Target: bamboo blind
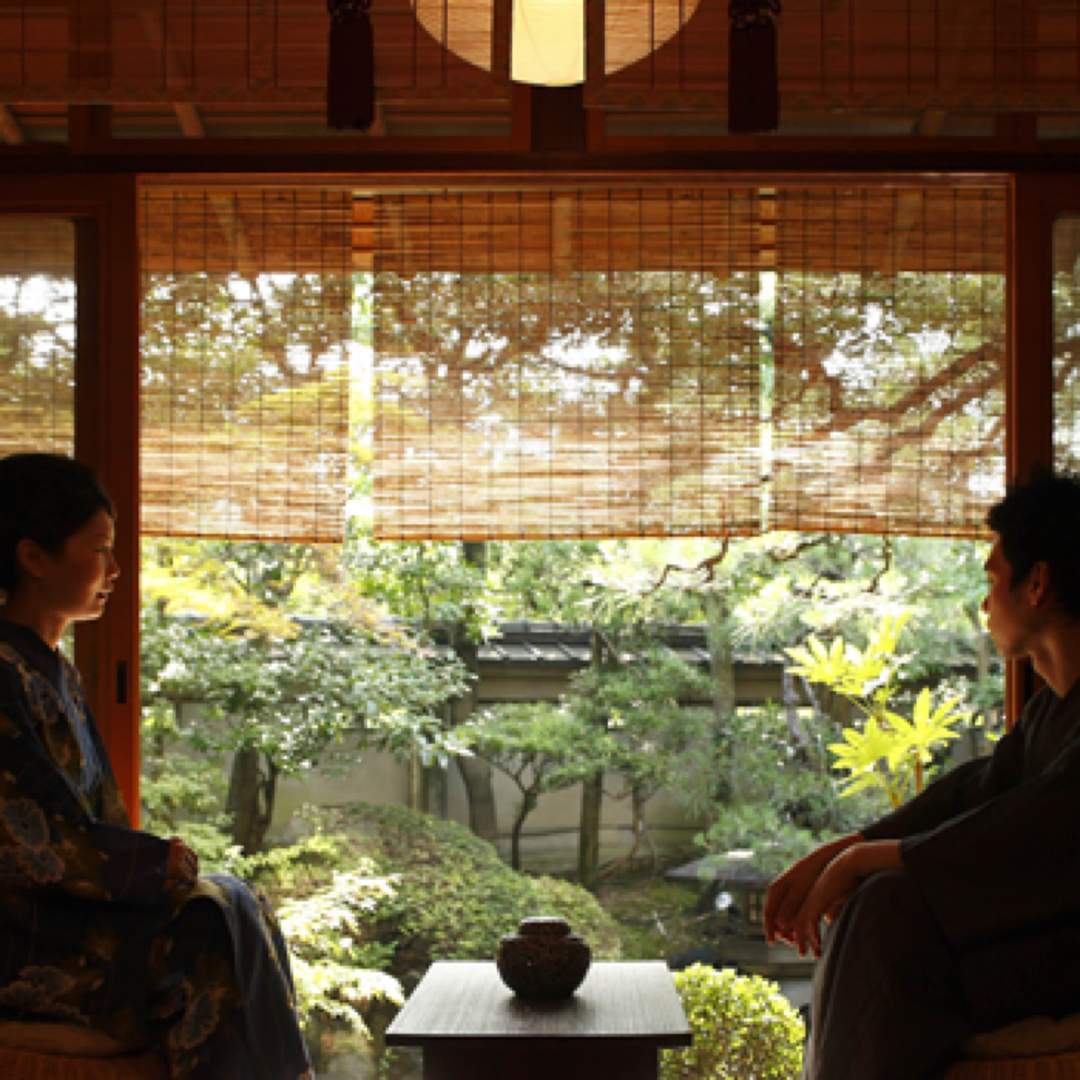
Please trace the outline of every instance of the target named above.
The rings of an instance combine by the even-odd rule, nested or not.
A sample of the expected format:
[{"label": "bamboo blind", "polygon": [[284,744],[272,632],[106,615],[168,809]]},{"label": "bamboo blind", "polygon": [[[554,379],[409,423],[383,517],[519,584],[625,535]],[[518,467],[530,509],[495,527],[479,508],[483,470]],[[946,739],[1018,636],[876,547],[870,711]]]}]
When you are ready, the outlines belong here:
[{"label": "bamboo blind", "polygon": [[1053,438],[1055,467],[1080,473],[1080,216],[1068,215],[1057,218],[1054,224],[1053,241],[1054,354],[1053,359]]},{"label": "bamboo blind", "polygon": [[787,529],[960,536],[984,536],[987,505],[1003,493],[1005,353],[1005,198],[1001,188],[921,188],[915,185],[889,188],[782,189],[777,192],[777,287],[774,324],[775,384],[772,424],[772,525]]},{"label": "bamboo blind", "polygon": [[[325,98],[329,20],[324,0],[0,0],[0,100],[11,102],[47,101],[172,102],[322,102]],[[495,101],[509,101],[509,32],[504,0],[454,0],[452,7],[441,0],[377,0],[371,12],[376,43],[376,82],[383,102],[445,95]]]},{"label": "bamboo blind", "polygon": [[912,184],[448,194],[380,196],[375,211],[376,429],[375,466],[376,533],[387,538],[517,538],[745,534],[765,528],[951,535],[981,535],[986,508],[1003,480],[1005,197],[1002,186]]},{"label": "bamboo blind", "polygon": [[[1080,100],[1080,18],[1074,0],[784,0],[778,25],[778,64],[781,107],[785,112],[848,108],[871,110],[944,108],[977,112],[1075,108]],[[727,94],[728,0],[633,0],[598,0],[603,9],[596,17],[605,34],[593,40],[594,57],[586,84],[586,104],[596,107],[724,110]],[[683,18],[687,29],[628,67],[624,61],[646,29],[668,25]],[[626,8],[635,8],[634,18],[628,18]]]},{"label": "bamboo blind", "polygon": [[142,195],[140,228],[143,283],[142,323],[141,456],[142,531],[148,535],[203,536],[301,542],[336,541],[343,536],[346,483],[352,284],[352,201],[349,193],[311,189],[220,190],[148,188]]},{"label": "bamboo blind", "polygon": [[71,454],[74,448],[75,358],[76,332],[75,224],[63,218],[0,216],[0,386],[0,457],[14,452],[43,451]]},{"label": "bamboo blind", "polygon": [[377,417],[375,451],[376,534],[385,538],[539,538],[748,533],[759,528],[759,372],[755,271],[738,258],[750,245],[757,195],[750,191],[525,192],[380,196],[376,208],[375,328]]}]

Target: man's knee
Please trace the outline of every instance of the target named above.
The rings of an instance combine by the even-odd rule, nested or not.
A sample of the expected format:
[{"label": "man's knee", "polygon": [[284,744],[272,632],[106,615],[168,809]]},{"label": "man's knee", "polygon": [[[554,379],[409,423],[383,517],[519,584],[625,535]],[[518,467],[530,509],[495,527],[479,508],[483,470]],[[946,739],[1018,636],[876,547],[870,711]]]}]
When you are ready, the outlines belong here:
[{"label": "man's knee", "polygon": [[[933,917],[919,889],[904,869],[879,871],[862,882],[849,899],[828,936],[829,951],[835,954],[836,949],[863,957],[874,955],[877,963],[906,967],[908,954],[925,945],[934,945],[939,936]],[[847,955],[844,962],[852,962],[853,956]]]},{"label": "man's knee", "polygon": [[852,896],[849,903],[866,916],[893,919],[899,916],[921,915],[928,914],[926,904],[920,891],[906,871],[902,868],[877,872],[863,881]]}]

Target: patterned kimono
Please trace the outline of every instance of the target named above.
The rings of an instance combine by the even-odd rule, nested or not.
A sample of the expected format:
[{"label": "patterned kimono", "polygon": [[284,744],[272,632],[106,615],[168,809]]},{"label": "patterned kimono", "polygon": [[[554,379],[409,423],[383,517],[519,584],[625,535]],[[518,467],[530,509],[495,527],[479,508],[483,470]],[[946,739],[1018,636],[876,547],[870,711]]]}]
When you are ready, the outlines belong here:
[{"label": "patterned kimono", "polygon": [[265,903],[236,878],[220,874],[204,878],[181,900],[170,899],[164,888],[169,842],[131,828],[96,727],[88,713],[74,667],[26,628],[0,620],[0,1015],[23,1019],[50,1019],[85,1025],[132,1044],[151,1042],[159,1048],[173,1077],[200,1080],[296,1080],[311,1067],[293,1009],[292,984],[284,943]]}]

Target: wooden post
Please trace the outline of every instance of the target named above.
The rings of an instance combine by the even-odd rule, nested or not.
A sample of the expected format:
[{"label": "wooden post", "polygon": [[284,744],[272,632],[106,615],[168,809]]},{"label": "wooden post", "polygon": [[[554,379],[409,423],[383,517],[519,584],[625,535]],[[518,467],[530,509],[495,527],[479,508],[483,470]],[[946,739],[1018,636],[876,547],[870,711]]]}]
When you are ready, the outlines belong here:
[{"label": "wooden post", "polygon": [[[1008,363],[1006,379],[1006,471],[1008,483],[1025,480],[1034,465],[1052,465],[1053,381],[1052,228],[1056,215],[1054,191],[1061,181],[1035,174],[1014,177],[1011,220],[1009,233]],[[1034,688],[1034,676],[1027,661],[1009,661],[1006,673],[1006,726],[1012,728]]]},{"label": "wooden post", "polygon": [[137,823],[139,811],[139,543],[138,539],[139,427],[138,327],[139,291],[135,176],[115,176],[101,181],[101,199],[97,213],[77,218],[78,308],[76,456],[96,468],[117,509],[116,555],[122,569],[105,616],[97,623],[81,624],[76,630],[76,662],[84,678],[90,705],[96,717],[133,822]]}]

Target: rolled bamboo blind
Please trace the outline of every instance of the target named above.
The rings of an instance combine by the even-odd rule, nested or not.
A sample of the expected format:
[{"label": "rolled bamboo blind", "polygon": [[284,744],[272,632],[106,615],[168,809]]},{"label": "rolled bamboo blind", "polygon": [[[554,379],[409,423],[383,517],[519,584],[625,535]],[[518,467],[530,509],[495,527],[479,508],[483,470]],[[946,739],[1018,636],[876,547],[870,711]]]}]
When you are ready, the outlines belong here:
[{"label": "rolled bamboo blind", "polygon": [[[325,94],[327,31],[326,0],[0,0],[0,100],[11,102],[321,102]],[[1074,109],[1080,104],[1080,27],[1073,0],[784,0],[778,24],[780,95],[785,111],[939,109],[975,112]],[[691,109],[726,114],[729,0],[589,0],[590,60],[585,93],[588,106],[616,109]],[[371,9],[377,48],[376,80],[383,102],[454,98],[509,102],[510,0],[378,0]]]},{"label": "rolled bamboo blind", "polygon": [[143,285],[141,363],[141,528],[147,535],[202,536],[301,542],[338,541],[343,535],[347,477],[348,401],[352,290],[352,198],[346,191],[275,189],[238,190],[149,188],[142,194],[140,227]]},{"label": "rolled bamboo blind", "polygon": [[775,390],[772,418],[772,524],[786,529],[959,536],[985,535],[985,510],[1003,492],[1005,401],[1005,192],[999,187],[937,188],[913,186],[782,189],[777,192],[777,285],[774,328]]},{"label": "rolled bamboo blind", "polygon": [[375,218],[376,445],[375,472],[376,534],[389,538],[525,538],[672,535],[739,535],[768,528],[981,536],[986,509],[1003,480],[1005,193],[1001,185],[893,185],[446,193],[378,197]]},{"label": "rolled bamboo blind", "polygon": [[521,538],[748,533],[759,528],[759,379],[756,278],[751,262],[757,194],[753,191],[644,191],[461,193],[378,197],[376,208],[375,326],[377,419],[375,450],[376,534],[388,538]]},{"label": "rolled bamboo blind", "polygon": [[45,451],[72,454],[74,446],[75,364],[76,329],[75,228],[73,221],[56,217],[0,216],[0,386],[0,457],[14,452]]}]

